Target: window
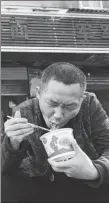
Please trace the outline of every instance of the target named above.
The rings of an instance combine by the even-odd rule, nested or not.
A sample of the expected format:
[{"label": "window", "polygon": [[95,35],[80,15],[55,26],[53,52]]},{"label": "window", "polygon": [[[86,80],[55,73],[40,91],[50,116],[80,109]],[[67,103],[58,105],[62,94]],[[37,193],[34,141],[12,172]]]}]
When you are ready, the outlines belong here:
[{"label": "window", "polygon": [[81,9],[103,9],[102,1],[79,1],[79,5]]},{"label": "window", "polygon": [[109,1],[103,1],[103,8],[107,10],[109,10]]}]

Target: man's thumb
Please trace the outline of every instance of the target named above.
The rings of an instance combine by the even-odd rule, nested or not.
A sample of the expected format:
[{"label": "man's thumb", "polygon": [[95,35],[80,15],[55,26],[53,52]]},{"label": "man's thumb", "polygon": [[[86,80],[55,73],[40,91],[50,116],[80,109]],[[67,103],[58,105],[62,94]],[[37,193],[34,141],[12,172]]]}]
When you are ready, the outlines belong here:
[{"label": "man's thumb", "polygon": [[71,142],[73,148],[76,154],[77,151],[77,153],[80,152],[81,149],[80,149],[79,145],[78,145],[76,140],[74,139],[72,139]]},{"label": "man's thumb", "polygon": [[21,114],[20,111],[16,111],[14,117],[17,118],[21,118]]}]

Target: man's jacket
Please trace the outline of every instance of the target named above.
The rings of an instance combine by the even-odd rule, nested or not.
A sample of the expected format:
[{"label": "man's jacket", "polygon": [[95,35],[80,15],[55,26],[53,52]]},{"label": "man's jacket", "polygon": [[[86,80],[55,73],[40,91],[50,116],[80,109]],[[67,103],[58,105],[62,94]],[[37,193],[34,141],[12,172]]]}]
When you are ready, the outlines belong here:
[{"label": "man's jacket", "polygon": [[[77,116],[69,121],[64,127],[69,127],[73,129],[74,137],[77,141],[78,144],[81,148],[89,157],[99,172],[99,176],[98,180],[90,181],[83,181],[94,187],[98,187],[100,185],[104,183],[109,183],[109,119],[106,114],[97,98],[94,93],[85,92],[84,97],[83,104],[82,102],[81,108]],[[43,130],[39,129],[35,129],[34,133],[28,136],[21,142],[19,150],[15,151],[11,146],[9,138],[5,134],[2,144],[2,170],[3,174],[14,174],[18,175],[18,174],[27,176],[32,177],[43,176],[47,176],[47,177],[51,176],[52,170],[47,160],[47,155],[42,144],[40,140],[40,136],[47,132]],[[28,122],[36,124],[40,126],[47,127],[45,123],[39,107],[37,98],[33,98],[22,103],[16,107],[16,110],[20,110],[21,116],[28,119]]]}]

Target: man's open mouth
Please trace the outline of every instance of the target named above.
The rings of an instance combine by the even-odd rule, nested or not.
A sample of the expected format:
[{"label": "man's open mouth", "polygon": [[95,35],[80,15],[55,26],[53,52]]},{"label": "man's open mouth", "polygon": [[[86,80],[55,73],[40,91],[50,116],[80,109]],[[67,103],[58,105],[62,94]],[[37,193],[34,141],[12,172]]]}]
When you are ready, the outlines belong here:
[{"label": "man's open mouth", "polygon": [[51,122],[50,123],[50,127],[51,129],[55,129],[59,128],[59,125],[61,124],[57,123],[59,124]]}]

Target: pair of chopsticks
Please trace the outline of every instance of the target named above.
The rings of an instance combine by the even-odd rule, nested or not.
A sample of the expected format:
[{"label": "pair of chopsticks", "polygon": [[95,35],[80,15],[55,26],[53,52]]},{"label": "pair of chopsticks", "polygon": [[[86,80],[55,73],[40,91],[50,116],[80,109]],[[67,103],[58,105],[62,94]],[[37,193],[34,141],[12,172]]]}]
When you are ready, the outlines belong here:
[{"label": "pair of chopsticks", "polygon": [[[40,126],[30,123],[27,123],[31,125],[31,127],[36,128],[37,128],[47,131],[51,132],[52,131],[46,128],[44,128]],[[7,116],[9,118],[13,118],[15,117]]]}]

